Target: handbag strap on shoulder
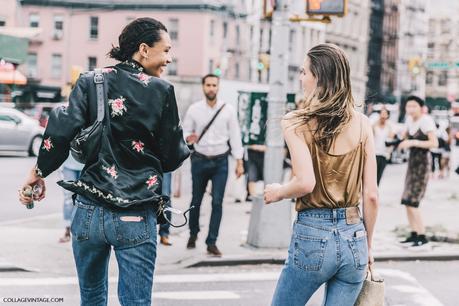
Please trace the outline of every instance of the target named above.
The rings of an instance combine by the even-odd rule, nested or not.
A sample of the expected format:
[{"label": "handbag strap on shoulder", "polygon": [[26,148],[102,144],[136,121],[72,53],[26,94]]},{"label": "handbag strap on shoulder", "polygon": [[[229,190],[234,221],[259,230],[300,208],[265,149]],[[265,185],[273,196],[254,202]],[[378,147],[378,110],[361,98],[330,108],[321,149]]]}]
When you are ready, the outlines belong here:
[{"label": "handbag strap on shoulder", "polygon": [[105,113],[105,108],[104,104],[105,99],[104,86],[105,81],[102,69],[98,68],[97,67],[94,71],[94,82],[96,87],[97,107],[97,121],[103,121]]}]

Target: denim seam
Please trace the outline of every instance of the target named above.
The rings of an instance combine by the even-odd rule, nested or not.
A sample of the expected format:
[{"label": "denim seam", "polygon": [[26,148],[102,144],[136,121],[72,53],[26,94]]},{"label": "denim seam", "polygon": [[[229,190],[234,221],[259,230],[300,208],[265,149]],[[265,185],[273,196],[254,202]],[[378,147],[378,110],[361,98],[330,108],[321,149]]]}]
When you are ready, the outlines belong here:
[{"label": "denim seam", "polygon": [[78,207],[84,210],[83,214],[85,214],[84,218],[84,222],[81,223],[80,233],[74,233],[77,235],[74,235],[77,241],[80,241],[89,240],[90,225],[95,207],[93,206],[88,206],[88,208],[84,208],[84,206],[80,206]]},{"label": "denim seam", "polygon": [[329,229],[331,228],[329,227],[306,223],[302,223],[302,222],[297,220],[296,224],[297,223],[299,225],[311,228],[319,230],[322,230],[327,232],[331,232],[333,231]]}]

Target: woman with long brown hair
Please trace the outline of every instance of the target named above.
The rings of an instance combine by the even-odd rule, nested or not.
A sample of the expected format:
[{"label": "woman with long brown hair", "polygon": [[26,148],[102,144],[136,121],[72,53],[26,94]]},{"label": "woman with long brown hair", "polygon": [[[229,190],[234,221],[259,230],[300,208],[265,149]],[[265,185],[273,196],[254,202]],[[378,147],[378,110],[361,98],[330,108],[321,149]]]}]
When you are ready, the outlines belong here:
[{"label": "woman with long brown hair", "polygon": [[[296,205],[298,215],[293,228],[293,233],[287,259],[276,288],[272,303],[276,306],[285,305],[294,306],[305,305],[312,295],[322,284],[326,284],[324,305],[353,306],[366,276],[367,266],[373,262],[371,251],[373,233],[378,207],[375,151],[371,124],[366,116],[354,110],[354,101],[351,89],[349,63],[343,51],[334,44],[321,44],[312,48],[307,54],[301,73],[301,80],[306,100],[304,107],[287,115],[282,122],[285,139],[291,154],[293,178],[284,185],[272,184],[265,187],[265,200],[267,204],[287,198],[297,198]],[[359,207],[363,199],[363,220]]]}]

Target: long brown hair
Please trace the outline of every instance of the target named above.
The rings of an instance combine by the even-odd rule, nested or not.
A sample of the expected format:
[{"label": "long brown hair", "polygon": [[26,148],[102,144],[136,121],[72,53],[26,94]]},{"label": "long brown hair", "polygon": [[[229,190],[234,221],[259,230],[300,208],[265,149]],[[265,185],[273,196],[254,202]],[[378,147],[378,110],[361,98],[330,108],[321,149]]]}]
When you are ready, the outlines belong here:
[{"label": "long brown hair", "polygon": [[312,131],[314,139],[322,149],[328,152],[333,142],[335,135],[339,134],[345,125],[350,121],[354,105],[354,100],[352,94],[350,78],[350,68],[348,60],[343,50],[337,46],[333,44],[326,43],[317,45],[308,51],[307,56],[310,62],[310,71],[317,80],[317,87],[309,97],[305,97],[304,107],[297,110],[294,114],[294,121],[296,126],[302,126],[307,125],[314,118],[316,122],[316,128]]}]

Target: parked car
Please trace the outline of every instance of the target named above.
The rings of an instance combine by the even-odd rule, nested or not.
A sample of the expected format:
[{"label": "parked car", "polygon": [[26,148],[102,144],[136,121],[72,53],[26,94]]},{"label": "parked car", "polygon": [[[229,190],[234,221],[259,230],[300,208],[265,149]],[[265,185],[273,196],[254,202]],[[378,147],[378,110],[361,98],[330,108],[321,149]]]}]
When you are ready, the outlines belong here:
[{"label": "parked car", "polygon": [[44,128],[40,126],[38,121],[13,108],[4,107],[0,107],[0,151],[26,151],[31,156],[37,156],[39,152],[41,144],[43,138]]}]

